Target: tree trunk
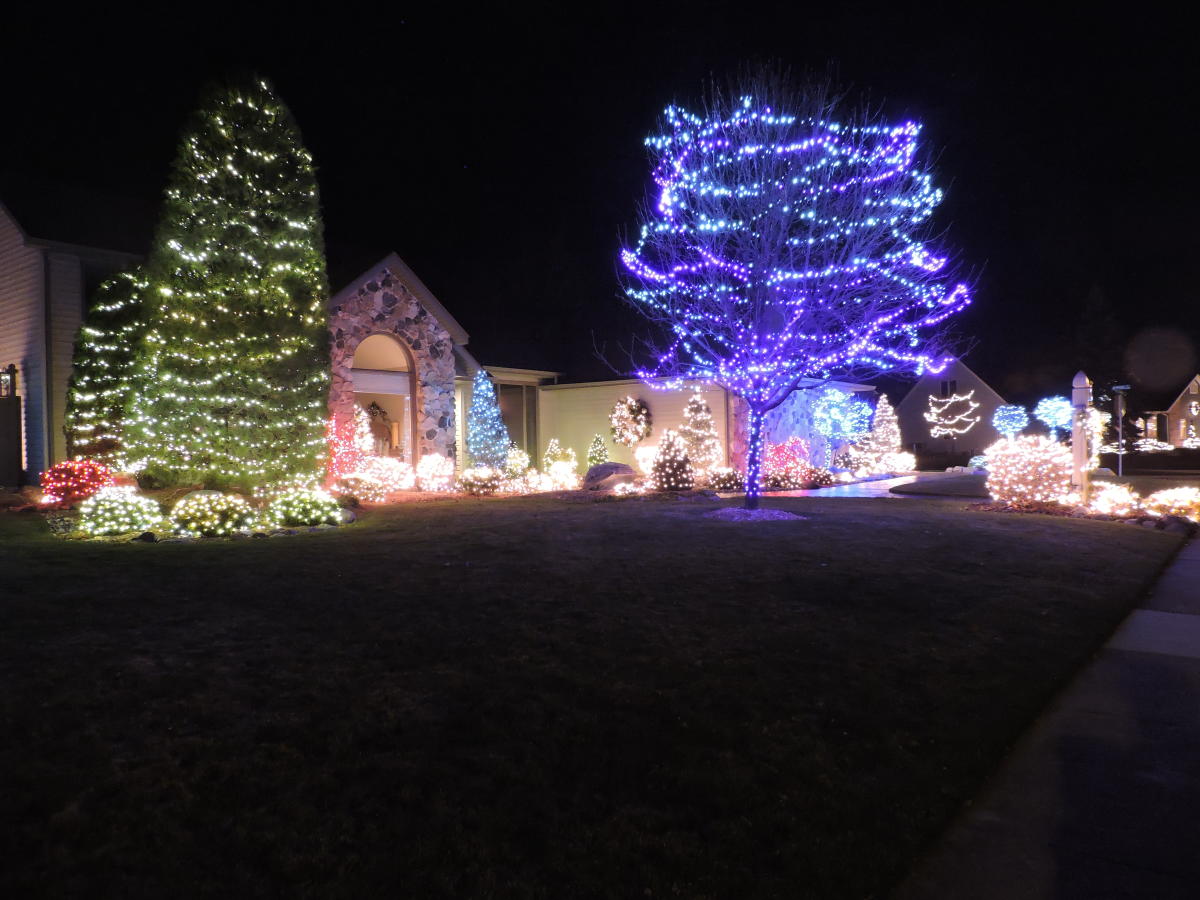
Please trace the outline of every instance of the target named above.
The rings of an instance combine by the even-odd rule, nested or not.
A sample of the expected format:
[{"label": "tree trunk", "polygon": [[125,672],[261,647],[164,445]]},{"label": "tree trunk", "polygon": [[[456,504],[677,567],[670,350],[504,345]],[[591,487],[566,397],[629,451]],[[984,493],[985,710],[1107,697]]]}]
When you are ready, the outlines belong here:
[{"label": "tree trunk", "polygon": [[746,479],[745,510],[756,510],[759,506],[759,496],[763,443],[763,427],[765,419],[765,413],[748,404],[749,443],[748,448]]}]

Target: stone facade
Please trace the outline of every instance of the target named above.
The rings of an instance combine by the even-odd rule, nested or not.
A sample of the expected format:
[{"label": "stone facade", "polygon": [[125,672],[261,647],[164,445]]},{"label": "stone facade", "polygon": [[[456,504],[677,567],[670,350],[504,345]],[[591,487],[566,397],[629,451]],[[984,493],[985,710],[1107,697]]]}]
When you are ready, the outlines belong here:
[{"label": "stone facade", "polygon": [[386,334],[395,338],[407,349],[412,360],[413,407],[416,419],[417,458],[430,452],[455,458],[455,403],[454,390],[455,368],[452,337],[446,329],[393,273],[385,268],[377,279],[367,282],[342,303],[330,308],[332,381],[329,400],[329,413],[340,421],[348,419],[353,413],[354,389],[351,369],[355,351],[362,340],[371,335]]}]

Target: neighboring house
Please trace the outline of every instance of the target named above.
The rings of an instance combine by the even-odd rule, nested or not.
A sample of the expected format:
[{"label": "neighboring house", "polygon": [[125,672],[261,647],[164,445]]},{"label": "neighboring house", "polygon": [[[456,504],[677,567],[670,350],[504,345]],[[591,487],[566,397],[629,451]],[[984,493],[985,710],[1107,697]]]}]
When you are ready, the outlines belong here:
[{"label": "neighboring house", "polygon": [[[927,373],[918,380],[896,407],[897,416],[906,449],[919,453],[965,453],[972,455],[980,453],[1000,437],[990,423],[996,408],[1006,402],[995,390],[960,360],[955,359],[941,374]],[[953,439],[946,437],[932,438],[931,423],[925,416],[931,410],[930,398],[941,401],[956,397],[970,397],[969,404],[959,404],[960,410],[971,403],[979,404],[969,415],[977,420],[969,430]]]},{"label": "neighboring house", "polygon": [[[331,374],[330,415],[348,417],[356,405],[372,408],[377,449],[415,463],[427,452],[453,457],[460,468],[466,465],[465,417],[470,401],[472,378],[481,366],[468,349],[469,334],[398,255],[392,253],[354,277],[330,298]],[[139,261],[136,253],[53,239],[51,232],[27,228],[25,220],[0,202],[0,366],[17,365],[24,428],[23,477],[28,484],[53,463],[67,458],[63,426],[76,337],[84,317],[87,301],[104,278]],[[679,427],[690,390],[661,390],[633,379],[561,384],[561,372],[484,365],[494,381],[503,418],[511,436],[538,466],[551,437],[574,449],[582,464],[594,433],[609,436],[609,414],[617,400],[630,395],[643,399],[651,411],[653,430],[645,445],[655,446],[664,430]],[[744,404],[722,389],[707,385],[703,391],[712,411],[728,464],[744,467],[748,432]],[[824,441],[812,428],[812,402],[818,392],[801,389],[768,416],[765,439],[778,442],[796,434],[809,440],[816,455],[824,452]],[[633,464],[633,451],[609,442],[610,458]],[[846,392],[871,392],[871,385],[832,383]],[[29,221],[38,220],[37,202],[29,203]],[[125,228],[120,234],[135,235],[137,228]],[[61,232],[86,233],[63,226]]]},{"label": "neighboring house", "polygon": [[1173,402],[1166,409],[1145,412],[1145,437],[1159,440],[1181,448],[1189,438],[1193,441],[1200,440],[1200,374],[1196,374],[1188,381]]},{"label": "neighboring house", "polygon": [[58,221],[37,215],[26,216],[23,204],[19,210],[6,204],[6,196],[0,193],[0,369],[12,364],[17,367],[23,437],[21,450],[22,468],[29,481],[55,461],[65,458],[66,444],[63,428],[66,395],[73,362],[74,343],[85,312],[88,297],[105,277],[138,261],[135,254],[79,242],[81,235],[64,216]]}]

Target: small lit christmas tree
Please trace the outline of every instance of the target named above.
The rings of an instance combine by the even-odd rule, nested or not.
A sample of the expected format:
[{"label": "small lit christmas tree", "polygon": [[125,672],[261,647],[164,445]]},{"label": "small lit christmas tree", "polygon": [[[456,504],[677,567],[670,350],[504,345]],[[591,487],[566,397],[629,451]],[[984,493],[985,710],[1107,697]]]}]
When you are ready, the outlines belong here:
[{"label": "small lit christmas tree", "polygon": [[497,470],[504,470],[507,461],[510,438],[503,421],[493,385],[486,371],[481,367],[474,377],[471,402],[467,415],[467,447],[474,464]]},{"label": "small lit christmas tree", "polygon": [[247,486],[319,471],[326,453],[324,414],[330,385],[326,302],[328,295],[319,200],[312,157],[303,146],[292,115],[265,82],[256,80],[213,90],[185,130],[169,180],[164,209],[144,272],[148,283],[143,294],[146,334],[139,344],[125,432],[126,456],[162,482]]},{"label": "small lit christmas tree", "polygon": [[587,461],[589,467],[602,464],[609,461],[609,456],[606,442],[602,434],[598,433],[594,435],[587,452]]},{"label": "small lit christmas tree", "polygon": [[577,467],[577,457],[574,449],[562,446],[557,438],[551,438],[548,443],[546,451],[543,457],[543,472],[548,472],[554,463],[568,463],[573,472]]},{"label": "small lit christmas tree", "polygon": [[683,441],[688,457],[697,473],[704,474],[723,463],[723,451],[711,410],[698,389],[690,397],[683,412],[683,423],[679,431],[679,436]]},{"label": "small lit christmas tree", "polygon": [[660,441],[649,478],[650,484],[654,490],[667,491],[689,490],[694,486],[695,476],[692,465],[688,457],[685,444],[679,434],[672,430],[667,430]]},{"label": "small lit christmas tree", "polygon": [[881,395],[876,405],[870,431],[859,441],[855,450],[860,462],[860,467],[867,471],[885,471],[890,468],[887,461],[902,448],[902,440],[897,415],[887,396]]},{"label": "small lit christmas tree", "polygon": [[69,454],[72,458],[87,457],[113,464],[118,461],[135,360],[135,349],[145,330],[145,319],[142,313],[142,293],[146,286],[138,272],[118,274],[102,283],[96,293],[76,343],[75,362],[70,383],[65,427]]}]

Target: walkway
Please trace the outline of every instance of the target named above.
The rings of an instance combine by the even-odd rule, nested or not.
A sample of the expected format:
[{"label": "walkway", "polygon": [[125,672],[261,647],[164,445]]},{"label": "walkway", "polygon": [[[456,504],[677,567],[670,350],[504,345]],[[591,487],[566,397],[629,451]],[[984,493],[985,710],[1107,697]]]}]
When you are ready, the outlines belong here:
[{"label": "walkway", "polygon": [[1200,539],[1184,546],[1142,607],[1132,612],[1103,649],[1025,735],[970,809],[963,813],[895,895],[895,900],[1098,900],[1102,898],[1150,898],[1168,900],[1200,898]]},{"label": "walkway", "polygon": [[[786,491],[774,491],[762,494],[763,498],[792,497],[846,498],[926,499],[947,499],[947,496],[924,494],[918,495],[889,493],[893,487],[918,481],[933,481],[947,477],[959,477],[957,473],[923,473],[821,488]],[[974,499],[950,495],[949,499],[970,500]]]}]

